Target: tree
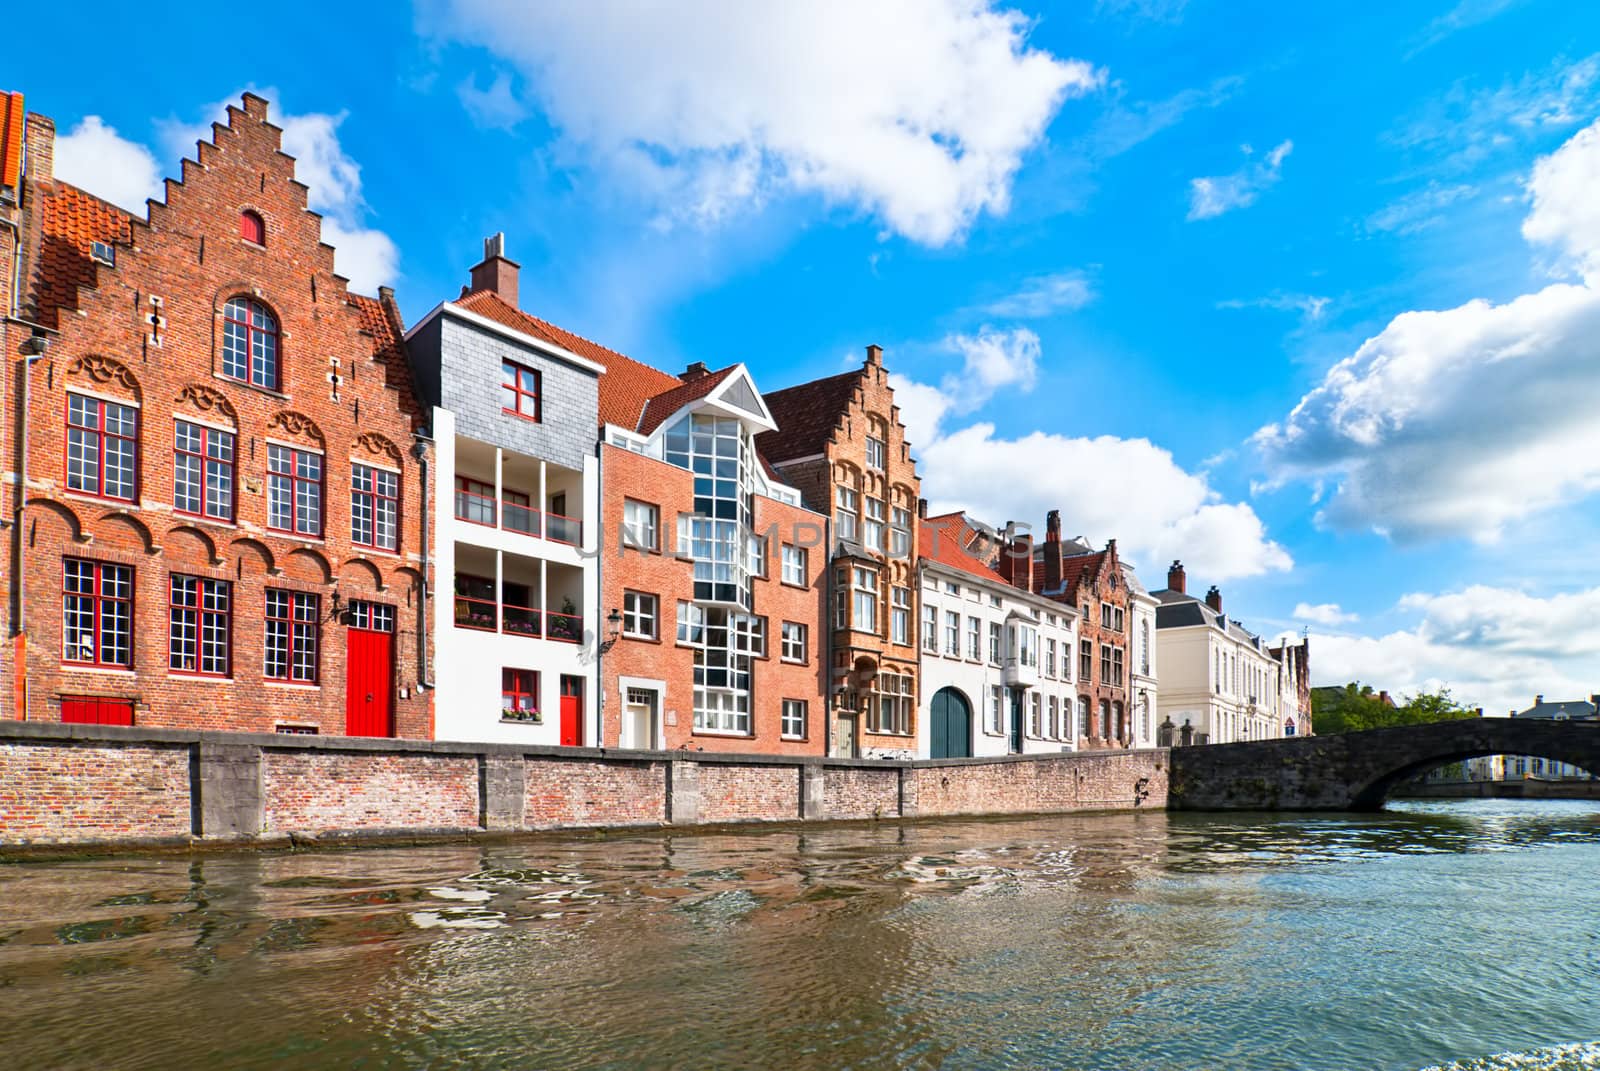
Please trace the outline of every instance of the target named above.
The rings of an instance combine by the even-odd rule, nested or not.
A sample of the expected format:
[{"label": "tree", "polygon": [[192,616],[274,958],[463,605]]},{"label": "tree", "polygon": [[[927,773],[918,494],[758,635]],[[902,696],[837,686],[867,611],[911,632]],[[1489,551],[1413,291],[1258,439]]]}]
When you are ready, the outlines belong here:
[{"label": "tree", "polygon": [[1312,689],[1313,727],[1318,736],[1378,728],[1422,724],[1477,716],[1477,711],[1457,703],[1447,687],[1434,692],[1419,692],[1397,707],[1386,701],[1369,685],[1352,682],[1343,687],[1325,687]]}]

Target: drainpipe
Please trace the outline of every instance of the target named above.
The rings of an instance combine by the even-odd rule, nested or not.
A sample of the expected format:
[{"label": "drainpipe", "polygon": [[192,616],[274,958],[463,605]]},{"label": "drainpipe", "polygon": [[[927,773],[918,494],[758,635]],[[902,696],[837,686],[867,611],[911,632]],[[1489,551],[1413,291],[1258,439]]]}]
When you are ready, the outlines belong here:
[{"label": "drainpipe", "polygon": [[[604,506],[604,437],[603,430],[595,445],[597,493],[595,515],[584,522],[593,526],[596,541],[595,566],[596,600],[593,608],[595,625],[596,714],[594,747],[604,749],[604,715],[606,695],[603,668],[607,636],[602,630],[604,621],[606,537],[601,518]],[[664,720],[660,743],[665,748],[664,711],[658,709],[655,713]],[[666,536],[658,519],[658,542],[664,541]],[[658,605],[658,622],[661,616],[661,609]],[[621,708],[619,688],[619,713]],[[658,701],[657,707],[665,705]],[[658,632],[663,625],[658,623]]]},{"label": "drainpipe", "polygon": [[44,356],[50,340],[40,331],[36,332],[24,345],[25,356],[20,368],[20,402],[18,412],[18,477],[12,519],[12,632],[15,644],[13,664],[15,691],[14,715],[17,720],[27,720],[26,665],[25,657],[27,640],[25,584],[23,574],[23,527],[28,475],[28,423],[31,400],[31,367]]},{"label": "drainpipe", "polygon": [[418,633],[418,659],[417,688],[431,690],[434,686],[430,673],[428,654],[428,640],[431,630],[428,614],[428,588],[431,566],[429,533],[433,520],[430,504],[429,459],[429,447],[432,442],[427,433],[419,431],[414,434],[416,441],[412,451],[418,462],[421,482],[421,579],[419,587],[417,629]]}]

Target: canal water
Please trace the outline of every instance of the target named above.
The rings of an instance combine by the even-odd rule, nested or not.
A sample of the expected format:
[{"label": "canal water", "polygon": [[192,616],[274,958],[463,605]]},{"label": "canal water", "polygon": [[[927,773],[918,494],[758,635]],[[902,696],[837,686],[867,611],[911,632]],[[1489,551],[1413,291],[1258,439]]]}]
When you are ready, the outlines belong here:
[{"label": "canal water", "polygon": [[114,859],[0,865],[0,1068],[509,1068],[767,1068],[1400,1069],[1600,1069],[1600,804],[1485,800],[1398,804],[1382,815],[1118,815],[754,831],[719,835],[577,836],[504,845]]}]

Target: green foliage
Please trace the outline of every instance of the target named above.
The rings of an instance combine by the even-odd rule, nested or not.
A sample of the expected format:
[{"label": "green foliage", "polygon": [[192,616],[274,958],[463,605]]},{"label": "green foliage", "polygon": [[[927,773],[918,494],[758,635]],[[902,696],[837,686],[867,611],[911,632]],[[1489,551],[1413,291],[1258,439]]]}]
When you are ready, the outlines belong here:
[{"label": "green foliage", "polygon": [[1439,721],[1475,717],[1477,712],[1458,703],[1446,687],[1434,692],[1423,692],[1409,698],[1403,704],[1390,706],[1370,686],[1352,682],[1341,688],[1318,688],[1312,690],[1313,726],[1317,735],[1325,735],[1397,726],[1416,725]]}]

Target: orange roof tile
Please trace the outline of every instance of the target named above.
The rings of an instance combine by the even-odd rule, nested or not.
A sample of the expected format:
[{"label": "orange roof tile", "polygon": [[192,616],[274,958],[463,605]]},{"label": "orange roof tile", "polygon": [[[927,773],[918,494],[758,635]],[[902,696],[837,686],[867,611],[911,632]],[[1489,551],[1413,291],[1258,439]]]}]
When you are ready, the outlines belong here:
[{"label": "orange roof tile", "polygon": [[92,243],[131,244],[131,214],[58,179],[50,190],[42,187],[38,193],[39,246],[31,284],[31,296],[39,321],[47,326],[56,326],[58,309],[77,310],[79,290],[96,285],[98,265],[91,257]]},{"label": "orange roof tile", "polygon": [[384,368],[386,386],[399,392],[403,408],[412,419],[413,429],[419,429],[427,422],[417,398],[403,341],[403,326],[398,308],[390,302],[349,293],[346,300],[359,314],[361,329],[373,338],[373,358]]},{"label": "orange roof tile", "polygon": [[822,453],[855,394],[862,372],[858,369],[765,394],[763,398],[778,427],[775,431],[762,433],[757,440],[758,449],[776,463]]},{"label": "orange roof tile", "polygon": [[0,186],[16,187],[20,185],[25,118],[24,98],[22,93],[0,92]]},{"label": "orange roof tile", "polygon": [[683,386],[682,380],[515,308],[487,289],[464,294],[455,304],[514,329],[526,332],[562,347],[577,355],[606,366],[599,384],[599,419],[601,424],[613,424],[632,430],[636,429],[651,398]]},{"label": "orange roof tile", "polygon": [[727,378],[735,365],[718,371],[705,373],[649,400],[635,430],[644,435],[649,435],[665,420],[684,406],[708,395]]},{"label": "orange roof tile", "polygon": [[926,519],[921,523],[919,535],[919,552],[921,557],[980,578],[1002,584],[1008,583],[1004,577],[987,563],[969,553],[966,548],[970,540],[971,530],[961,512]]}]

